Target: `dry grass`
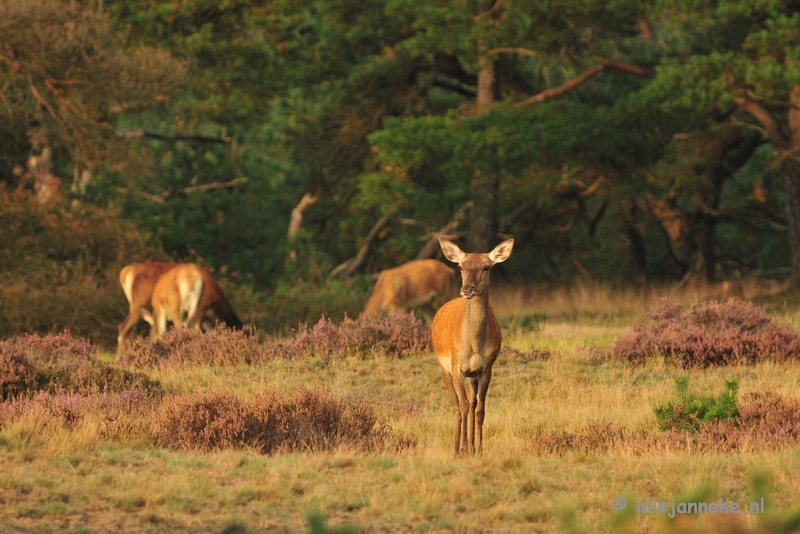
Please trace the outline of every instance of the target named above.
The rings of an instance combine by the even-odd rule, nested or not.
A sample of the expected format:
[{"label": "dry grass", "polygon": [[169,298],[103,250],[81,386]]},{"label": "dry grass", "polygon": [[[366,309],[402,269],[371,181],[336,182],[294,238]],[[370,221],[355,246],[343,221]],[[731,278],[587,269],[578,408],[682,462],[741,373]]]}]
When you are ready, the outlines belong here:
[{"label": "dry grass", "polygon": [[[250,532],[297,532],[306,529],[308,511],[319,510],[331,526],[356,525],[362,532],[548,532],[576,530],[573,520],[587,532],[637,531],[664,532],[664,528],[708,530],[707,522],[731,519],[706,517],[668,521],[666,517],[635,516],[623,525],[610,505],[614,497],[625,496],[629,502],[675,499],[698,487],[705,487],[708,498],[744,501],[767,496],[777,508],[788,510],[800,502],[800,448],[733,454],[695,454],[679,450],[640,455],[621,446],[610,452],[536,456],[530,442],[540,431],[577,431],[596,421],[613,422],[634,430],[656,427],[652,406],[673,396],[675,374],[688,374],[694,391],[718,392],[726,379],[739,378],[741,394],[769,391],[800,399],[800,364],[792,363],[682,370],[658,359],[637,367],[604,356],[613,341],[642,310],[659,305],[658,293],[618,295],[608,288],[581,288],[545,295],[496,291],[498,314],[502,322],[515,315],[545,313],[548,319],[536,328],[513,327],[505,336],[507,345],[520,351],[547,350],[550,357],[529,361],[509,356],[498,359],[488,396],[483,457],[452,458],[452,414],[435,357],[431,353],[400,359],[362,358],[277,360],[252,365],[159,368],[150,373],[169,394],[227,391],[245,400],[268,389],[289,394],[302,387],[324,389],[334,398],[367,402],[396,431],[416,437],[417,445],[401,452],[365,453],[340,447],[332,452],[267,455],[231,450],[202,454],[158,449],[147,443],[105,440],[100,421],[89,418],[74,428],[48,427],[34,417],[13,421],[0,429],[0,532],[37,531],[221,532],[245,525]],[[758,472],[770,473],[770,495],[753,495],[749,480]],[[775,312],[784,318],[795,311]]]}]

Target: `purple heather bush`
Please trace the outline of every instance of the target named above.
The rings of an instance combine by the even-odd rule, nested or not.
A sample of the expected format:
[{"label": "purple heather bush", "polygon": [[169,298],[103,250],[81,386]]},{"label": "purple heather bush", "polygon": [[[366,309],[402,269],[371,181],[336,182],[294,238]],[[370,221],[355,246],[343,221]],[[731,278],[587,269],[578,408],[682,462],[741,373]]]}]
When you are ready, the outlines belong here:
[{"label": "purple heather bush", "polygon": [[679,363],[684,367],[703,367],[744,363],[750,364],[767,360],[780,362],[800,357],[800,335],[788,326],[773,323],[757,305],[747,301],[733,298],[726,301],[712,301],[693,304],[687,309],[680,305],[665,299],[660,308],[643,314],[643,323],[634,326],[632,335],[618,340],[611,349],[614,355],[634,363],[644,363],[650,356],[659,355]]},{"label": "purple heather bush", "polygon": [[86,341],[73,338],[66,332],[53,336],[24,335],[0,342],[0,398],[5,399],[19,395],[30,395],[37,391],[48,391],[52,393],[75,393],[88,394],[112,391],[121,391],[139,388],[160,394],[160,385],[145,374],[124,369],[97,359],[94,347]]},{"label": "purple heather bush", "polygon": [[36,387],[38,380],[38,375],[33,365],[29,362],[24,353],[20,350],[4,344],[0,344],[0,400],[5,400],[25,393],[32,390]]},{"label": "purple heather bush", "polygon": [[301,390],[292,394],[266,392],[249,399],[241,399],[232,394],[224,392],[196,393],[168,398],[153,421],[152,432],[156,444],[170,449],[203,452],[231,449],[246,449],[268,454],[298,451],[322,451],[344,446],[360,450],[380,450],[390,447],[396,448],[411,445],[412,441],[394,434],[365,403],[349,403],[318,390]]},{"label": "purple heather bush", "polygon": [[182,328],[170,330],[161,339],[154,341],[144,338],[133,339],[120,361],[121,365],[137,367],[181,367],[204,364],[213,365],[241,365],[276,359],[297,359],[317,357],[330,361],[351,355],[360,357],[381,356],[397,358],[426,351],[431,349],[430,328],[410,314],[392,314],[381,317],[364,317],[354,320],[346,318],[338,325],[329,318],[323,317],[312,327],[302,324],[288,336],[267,339],[260,344],[257,337],[246,332],[232,331],[220,326],[212,332],[203,333],[197,330]]},{"label": "purple heather bush", "polygon": [[531,441],[531,448],[536,455],[559,455],[573,452],[605,454],[609,451],[621,451],[644,456],[669,451],[673,452],[682,451],[696,453],[736,453],[786,449],[796,447],[800,444],[800,402],[796,399],[788,399],[778,394],[750,393],[739,406],[739,415],[733,419],[717,420],[701,425],[697,431],[675,428],[664,432],[654,429],[644,429],[632,430],[618,424],[607,422],[593,422],[575,431],[540,431]]},{"label": "purple heather bush", "polygon": [[146,438],[149,434],[149,427],[152,416],[158,406],[159,400],[143,390],[129,390],[118,393],[100,393],[86,396],[76,393],[52,394],[48,392],[37,393],[30,397],[16,397],[0,404],[0,426],[16,419],[36,417],[43,423],[69,427],[75,426],[86,417],[93,416],[103,421],[101,435],[109,439]]},{"label": "purple heather bush", "polygon": [[233,331],[221,325],[212,331],[206,332],[188,328],[177,328],[167,331],[163,337],[155,341],[145,338],[134,338],[129,344],[124,355],[120,360],[121,365],[140,367],[185,367],[204,364],[211,365],[239,365],[253,363],[262,360],[264,352],[258,341],[257,337],[245,331]]},{"label": "purple heather bush", "polygon": [[419,321],[411,311],[406,314],[393,313],[383,316],[363,316],[355,320],[345,317],[341,324],[337,325],[329,318],[322,317],[316,325],[310,328],[306,325],[300,325],[294,333],[286,338],[274,340],[266,345],[269,357],[294,359],[305,357],[318,357],[329,361],[345,357],[349,355],[362,357],[377,356],[400,358],[407,355],[420,353],[432,349],[429,325]]}]

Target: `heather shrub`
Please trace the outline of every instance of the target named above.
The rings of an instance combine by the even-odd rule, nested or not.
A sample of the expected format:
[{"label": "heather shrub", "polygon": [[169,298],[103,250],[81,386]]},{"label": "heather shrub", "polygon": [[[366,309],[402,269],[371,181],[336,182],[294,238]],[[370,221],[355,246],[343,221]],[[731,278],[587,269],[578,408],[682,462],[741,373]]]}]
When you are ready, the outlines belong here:
[{"label": "heather shrub", "polygon": [[1,344],[0,345],[0,400],[5,400],[25,393],[35,388],[38,381],[38,375],[35,369],[25,356],[23,352],[17,349]]},{"label": "heather shrub", "polygon": [[121,365],[140,367],[183,367],[202,364],[215,365],[238,365],[255,363],[262,359],[264,350],[258,342],[257,337],[246,332],[234,331],[220,325],[212,331],[204,333],[196,329],[184,328],[175,328],[168,331],[160,339],[153,341],[148,338],[135,338],[130,341],[120,361]]},{"label": "heather shrub", "polygon": [[740,403],[738,415],[728,419],[715,419],[698,427],[696,431],[673,427],[666,431],[651,429],[630,429],[618,424],[607,422],[592,422],[585,427],[574,431],[559,430],[555,431],[540,430],[531,440],[532,453],[539,455],[561,455],[575,452],[588,453],[605,453],[616,451],[639,455],[649,455],[669,452],[704,453],[736,453],[788,449],[800,446],[800,402],[796,399],[787,399],[779,394],[748,394]]},{"label": "heather shrub", "polygon": [[17,397],[0,404],[0,428],[15,420],[26,419],[35,419],[43,428],[73,428],[89,416],[102,423],[100,433],[102,437],[119,440],[147,437],[149,433],[149,423],[160,400],[141,390],[130,390],[118,393],[103,393],[86,396],[76,393],[53,394],[48,392],[35,393],[32,397]]},{"label": "heather shrub", "polygon": [[409,440],[396,437],[385,424],[379,421],[374,411],[364,403],[350,403],[333,398],[324,392],[313,390],[302,390],[292,394],[266,392],[245,401],[229,393],[219,392],[184,395],[168,399],[152,423],[152,433],[157,444],[172,449],[206,452],[231,448],[256,450],[266,454],[281,452],[331,450],[342,446],[364,450],[382,449],[391,446],[404,446],[410,444]]},{"label": "heather shrub", "polygon": [[712,395],[706,396],[699,396],[689,392],[687,375],[675,378],[676,388],[676,399],[653,407],[659,429],[665,431],[673,428],[697,432],[702,424],[714,421],[732,419],[739,415],[737,404],[738,386],[738,380],[725,381],[725,390],[718,398]]},{"label": "heather shrub", "polygon": [[41,337],[37,334],[20,336],[0,342],[0,359],[3,363],[0,373],[0,387],[3,399],[22,394],[31,394],[36,391],[46,391],[53,393],[73,392],[87,395],[100,392],[123,391],[137,388],[154,393],[160,393],[160,385],[144,373],[123,369],[97,359],[95,348],[85,340],[76,339],[65,332],[61,334]]},{"label": "heather shrub", "polygon": [[651,356],[662,355],[669,360],[674,360],[684,367],[702,367],[771,360],[780,362],[800,355],[800,335],[787,326],[774,324],[756,304],[735,298],[724,301],[713,301],[693,304],[688,310],[668,300],[663,301],[662,307],[644,314],[642,323],[634,326],[632,335],[617,340],[611,350],[616,356],[635,363],[642,363]]},{"label": "heather shrub", "polygon": [[267,343],[267,354],[273,358],[289,358],[318,357],[327,360],[343,358],[349,355],[362,357],[375,356],[402,357],[409,354],[415,354],[431,350],[430,327],[419,319],[411,312],[406,314],[393,313],[383,316],[358,317],[355,321],[346,317],[338,326],[329,318],[323,317],[311,328],[303,324],[290,336],[273,340]]}]

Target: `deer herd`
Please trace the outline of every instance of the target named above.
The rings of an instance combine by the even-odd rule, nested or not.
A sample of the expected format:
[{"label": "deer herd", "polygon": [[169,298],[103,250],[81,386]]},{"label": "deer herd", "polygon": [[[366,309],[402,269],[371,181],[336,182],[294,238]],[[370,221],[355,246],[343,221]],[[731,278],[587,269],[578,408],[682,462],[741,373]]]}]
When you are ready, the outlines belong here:
[{"label": "deer herd", "polygon": [[[466,253],[451,241],[440,237],[439,243],[446,259],[458,265],[462,279],[460,298],[453,298],[451,286],[455,271],[440,261],[432,259],[416,260],[381,272],[361,315],[366,316],[392,312],[405,312],[418,307],[431,325],[432,342],[439,361],[445,386],[452,399],[454,408],[454,450],[456,455],[467,453],[481,453],[486,396],[492,376],[492,367],[501,349],[501,330],[489,303],[489,276],[492,266],[509,259],[514,243],[513,239],[506,240],[487,253]],[[118,353],[123,354],[128,339],[137,323],[142,319],[150,324],[150,337],[155,340],[163,336],[170,322],[176,327],[184,326],[206,330],[212,328],[215,320],[233,329],[242,330],[243,324],[225,297],[209,269],[192,264],[143,262],[125,266],[120,273],[120,282],[129,304],[129,313],[119,326]]]}]

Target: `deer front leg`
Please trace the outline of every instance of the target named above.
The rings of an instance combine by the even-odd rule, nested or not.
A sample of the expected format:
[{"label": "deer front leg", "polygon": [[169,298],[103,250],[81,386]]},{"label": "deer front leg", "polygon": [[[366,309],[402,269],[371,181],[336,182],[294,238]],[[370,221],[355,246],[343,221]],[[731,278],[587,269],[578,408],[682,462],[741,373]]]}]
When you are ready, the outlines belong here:
[{"label": "deer front leg", "polygon": [[469,406],[469,417],[468,434],[469,452],[474,455],[475,452],[475,434],[476,412],[478,385],[478,378],[468,378],[469,386],[468,394]]},{"label": "deer front leg", "polygon": [[458,455],[460,443],[461,416],[459,406],[459,401],[454,387],[453,378],[450,372],[443,367],[441,369],[445,388],[448,392],[453,402],[453,408],[455,428],[454,438],[455,444],[455,455]]},{"label": "deer front leg", "polygon": [[477,451],[479,455],[482,451],[482,432],[485,413],[485,401],[492,375],[492,369],[489,365],[477,380],[477,405],[475,411],[475,417],[477,424]]},{"label": "deer front leg", "polygon": [[459,444],[458,451],[461,452],[465,451],[467,447],[467,439],[469,404],[465,383],[465,378],[460,369],[454,368],[452,373],[454,389],[457,395],[460,419],[459,424]]}]

